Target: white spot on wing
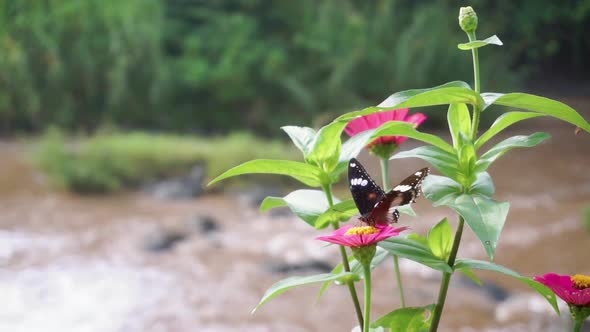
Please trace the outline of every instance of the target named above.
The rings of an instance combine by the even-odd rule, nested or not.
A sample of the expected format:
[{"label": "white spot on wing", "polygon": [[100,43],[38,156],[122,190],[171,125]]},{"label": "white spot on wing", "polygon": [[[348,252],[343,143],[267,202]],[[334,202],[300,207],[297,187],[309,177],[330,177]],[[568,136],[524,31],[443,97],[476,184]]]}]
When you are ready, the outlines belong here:
[{"label": "white spot on wing", "polygon": [[365,179],[363,180],[362,180],[361,184],[362,186],[366,186],[368,183],[369,182]]},{"label": "white spot on wing", "polygon": [[418,171],[414,174],[417,176],[423,175],[422,174],[422,172],[420,171]]},{"label": "white spot on wing", "polygon": [[356,167],[356,163],[350,163],[351,168],[352,167]]},{"label": "white spot on wing", "polygon": [[351,185],[363,185],[363,186],[365,185],[361,183],[364,181],[368,181],[361,178],[353,178],[355,179],[351,179]]},{"label": "white spot on wing", "polygon": [[392,189],[395,190],[402,192],[405,192],[411,189],[413,187],[409,185],[399,185]]}]

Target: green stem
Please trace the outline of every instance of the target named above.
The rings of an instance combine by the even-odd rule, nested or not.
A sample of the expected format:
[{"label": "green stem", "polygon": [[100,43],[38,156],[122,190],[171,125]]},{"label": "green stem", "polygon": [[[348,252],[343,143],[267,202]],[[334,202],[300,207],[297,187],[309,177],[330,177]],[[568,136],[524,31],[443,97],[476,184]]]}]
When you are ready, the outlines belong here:
[{"label": "green stem", "polygon": [[[363,316],[362,311],[354,283],[355,282],[349,281],[347,284],[353,303],[359,324],[359,326],[363,326]],[[344,246],[340,245],[339,247],[341,255],[343,266],[345,272],[350,272],[350,267],[348,257]],[[323,188],[327,198],[330,209],[334,205],[333,200],[331,185],[324,185]],[[338,229],[338,223],[333,223],[332,225],[334,229]]]},{"label": "green stem", "polygon": [[368,265],[363,266],[364,274],[364,286],[365,284],[364,293],[364,319],[363,332],[369,332],[370,324],[371,297],[371,271],[370,264],[366,264]]},{"label": "green stem", "polygon": [[[480,92],[480,78],[479,65],[478,52],[478,48],[474,48],[473,50],[472,48],[473,67],[474,73],[474,89],[476,92]],[[470,42],[472,42],[476,40],[476,36],[475,31],[467,33]]]},{"label": "green stem", "polygon": [[[478,48],[474,48],[472,51],[473,66],[474,80],[474,90],[479,93],[481,88],[480,87],[480,74],[479,65]],[[472,139],[474,142],[477,137],[478,128],[480,119],[480,115],[481,111],[478,106],[473,105],[473,109],[472,132]],[[470,42],[476,40],[476,35],[474,31],[467,33]]]},{"label": "green stem", "polygon": [[388,159],[384,158],[380,158],[380,163],[382,175],[382,180],[383,190],[387,192],[390,188],[389,187],[389,166]]},{"label": "green stem", "polygon": [[584,319],[575,319],[574,322],[573,332],[580,332],[584,321]]},{"label": "green stem", "polygon": [[[445,302],[449,284],[452,274],[450,273],[444,272],[440,288],[437,302],[435,308],[430,328],[430,332],[434,332],[437,331],[438,325],[441,317]],[[455,236],[452,249],[448,261],[448,265],[453,268],[457,254],[460,243],[463,230],[464,223],[464,219],[460,215],[459,222]]]},{"label": "green stem", "polygon": [[399,265],[399,261],[398,256],[394,254],[393,257],[394,267],[396,275],[397,285],[398,285],[399,293],[400,298],[401,308],[406,308],[404,292]]},{"label": "green stem", "polygon": [[[396,284],[398,285],[401,307],[404,308],[406,307],[405,303],[405,299],[402,280],[401,278],[401,274],[399,266],[399,260],[397,255],[393,254],[394,267],[396,278]],[[388,159],[384,158],[380,158],[380,162],[382,174],[382,178],[383,186],[384,191],[389,191],[389,166]]]}]

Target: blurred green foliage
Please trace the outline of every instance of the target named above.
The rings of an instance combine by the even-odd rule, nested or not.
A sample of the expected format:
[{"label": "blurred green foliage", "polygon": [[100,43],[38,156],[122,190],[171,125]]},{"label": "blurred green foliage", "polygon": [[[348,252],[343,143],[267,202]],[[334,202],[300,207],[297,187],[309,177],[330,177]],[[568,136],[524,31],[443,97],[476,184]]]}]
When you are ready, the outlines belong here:
[{"label": "blurred green foliage", "polygon": [[114,123],[123,125],[132,124],[140,126],[157,123],[158,114],[154,110],[163,110],[156,106],[160,97],[161,69],[165,64],[162,60],[161,43],[162,9],[159,1],[128,0],[124,1],[100,0],[73,1],[69,0],[28,1],[22,0],[5,0],[0,5],[0,103],[0,122],[4,130],[17,129],[39,130],[51,125],[74,129],[91,130],[102,124]]},{"label": "blurred green foliage", "polygon": [[41,138],[36,147],[33,158],[36,163],[47,175],[53,184],[67,190],[83,193],[91,193],[110,192],[137,186],[153,180],[186,173],[197,164],[205,164],[209,179],[234,166],[249,160],[260,158],[285,159],[296,159],[298,154],[292,146],[277,141],[256,139],[252,134],[238,133],[223,137],[203,138],[192,136],[162,135],[137,132],[125,133],[100,133],[91,137],[74,139],[65,136],[60,130],[51,129]]},{"label": "blurred green foliage", "polygon": [[[278,134],[278,125],[307,124],[326,116],[377,103],[395,91],[436,85],[453,80],[471,81],[470,53],[457,50],[456,44],[466,40],[457,23],[458,7],[465,4],[457,1],[361,0],[289,1],[253,0],[84,0],[0,0],[0,130],[7,133],[21,130],[38,131],[51,125],[88,132],[105,125],[127,128],[154,128],[181,131],[220,132],[249,127],[266,134]],[[548,0],[492,1],[474,0],[470,3],[477,11],[481,22],[478,34],[482,39],[496,32],[505,43],[505,47],[484,49],[481,55],[483,86],[485,90],[506,90],[530,74],[541,74],[562,68],[583,73],[590,70],[583,64],[590,49],[590,41],[584,33],[590,28],[590,0],[553,2]]]}]

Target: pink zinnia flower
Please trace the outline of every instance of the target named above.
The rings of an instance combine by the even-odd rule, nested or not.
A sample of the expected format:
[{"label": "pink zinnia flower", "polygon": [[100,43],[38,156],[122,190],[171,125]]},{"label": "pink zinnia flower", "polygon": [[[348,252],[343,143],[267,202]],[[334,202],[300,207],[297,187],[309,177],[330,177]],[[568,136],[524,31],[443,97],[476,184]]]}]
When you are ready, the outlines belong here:
[{"label": "pink zinnia flower", "polygon": [[573,276],[565,275],[559,275],[554,273],[550,273],[542,276],[538,276],[534,277],[534,280],[543,284],[549,288],[559,297],[566,302],[571,305],[582,307],[590,306],[590,276],[587,276],[579,274]]},{"label": "pink zinnia flower", "polygon": [[[415,124],[416,127],[423,123],[427,118],[423,113],[416,113],[408,116],[409,110],[408,108],[400,109],[392,110],[374,113],[356,118],[349,122],[345,130],[348,135],[353,136],[365,131],[379,127],[383,124],[390,121],[402,121]],[[376,145],[384,145],[393,144],[398,147],[408,139],[406,136],[385,136],[379,138],[368,144],[367,148],[371,148]]]},{"label": "pink zinnia flower", "polygon": [[407,227],[400,227],[396,228],[388,225],[360,226],[347,225],[338,229],[331,235],[318,237],[317,239],[328,242],[354,248],[364,247],[373,245],[388,238],[399,235],[403,231],[407,229]]}]

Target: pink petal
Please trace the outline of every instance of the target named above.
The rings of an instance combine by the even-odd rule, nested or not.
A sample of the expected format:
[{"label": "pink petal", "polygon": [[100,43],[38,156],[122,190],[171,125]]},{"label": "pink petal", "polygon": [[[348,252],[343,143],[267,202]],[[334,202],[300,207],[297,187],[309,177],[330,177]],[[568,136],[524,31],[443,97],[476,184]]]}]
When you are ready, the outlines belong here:
[{"label": "pink petal", "polygon": [[345,129],[345,131],[348,135],[353,136],[358,134],[369,129],[365,120],[363,117],[358,117],[349,122]]},{"label": "pink petal", "polygon": [[415,113],[406,118],[405,121],[407,122],[416,124],[416,126],[418,126],[424,122],[427,118],[426,115],[425,115],[421,113]]},{"label": "pink petal", "polygon": [[392,120],[399,121],[405,121],[407,115],[409,111],[409,108],[401,108],[403,109],[398,109],[393,111],[394,118],[393,116]]},{"label": "pink petal", "polygon": [[380,231],[372,234],[358,234],[346,235],[346,232],[351,228],[356,226],[350,225],[341,227],[330,235],[317,237],[316,239],[340,245],[352,247],[360,247],[374,244],[390,237],[399,235],[400,232],[406,230],[408,227],[403,227],[395,228],[388,225],[384,226],[380,225],[375,226]]},{"label": "pink petal", "polygon": [[555,294],[566,302],[570,304],[581,306],[590,305],[590,289],[582,289],[582,290],[574,288],[573,281],[571,280],[571,276],[565,275],[560,275],[553,273],[549,273],[542,276],[537,276],[532,279],[543,284],[552,290]]},{"label": "pink petal", "polygon": [[382,124],[390,121],[393,120],[394,116],[395,116],[394,112],[390,111],[386,111],[377,113],[378,115],[379,120],[380,124]]},{"label": "pink petal", "polygon": [[404,142],[408,140],[408,137],[404,136],[396,136],[395,142],[394,143],[399,146],[404,143]]},{"label": "pink petal", "polygon": [[354,225],[346,225],[342,227],[341,227],[334,231],[334,235],[344,236],[349,229],[355,227]]},{"label": "pink petal", "polygon": [[379,113],[374,113],[372,114],[371,114],[364,116],[364,118],[367,123],[367,125],[369,129],[373,129],[378,128],[381,124],[380,118],[379,117]]},{"label": "pink petal", "polygon": [[567,288],[573,288],[573,283],[570,276],[564,275],[560,275],[553,273],[549,273],[542,276],[533,277],[535,278],[533,279],[545,285],[550,288],[556,286]]},{"label": "pink petal", "polygon": [[344,239],[344,237],[334,236],[335,235],[331,235],[327,236],[322,236],[315,238],[318,240],[319,240],[332,243],[335,244],[341,245],[348,246],[348,244]]}]

